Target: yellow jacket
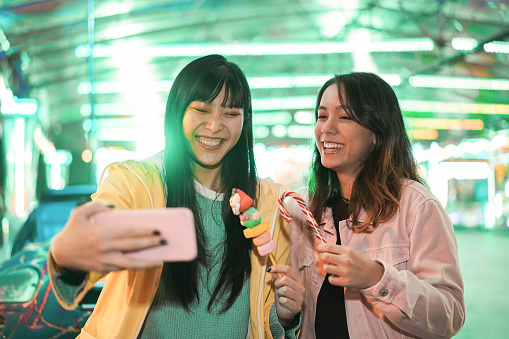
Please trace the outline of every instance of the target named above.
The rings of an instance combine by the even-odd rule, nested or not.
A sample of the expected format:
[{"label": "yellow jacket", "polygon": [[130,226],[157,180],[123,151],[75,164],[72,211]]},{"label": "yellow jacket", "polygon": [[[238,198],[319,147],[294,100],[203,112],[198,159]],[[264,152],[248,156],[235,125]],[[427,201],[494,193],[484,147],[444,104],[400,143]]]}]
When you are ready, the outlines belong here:
[{"label": "yellow jacket", "polygon": [[[159,268],[143,270],[127,270],[112,272],[107,275],[105,285],[94,310],[78,338],[103,338],[107,339],[118,338],[124,339],[136,338],[139,334],[144,321],[157,290],[163,266]],[[166,208],[165,195],[160,172],[156,166],[147,162],[129,161],[112,165],[109,169],[110,174],[99,187],[97,192],[92,196],[93,200],[107,204],[114,203],[116,208],[127,209]],[[249,338],[272,338],[269,326],[270,308],[275,299],[272,277],[266,273],[267,257],[260,257],[254,246],[251,256],[252,271],[250,278],[250,319]],[[282,192],[280,185],[261,178],[259,185],[257,208],[263,220],[270,222],[273,241],[277,244],[273,254],[277,263],[289,265],[290,245],[290,229],[278,213],[277,201]],[[75,309],[86,293],[104,276],[96,272],[88,272],[85,287],[80,291],[72,304],[67,304],[53,287],[57,300],[65,309]],[[53,276],[61,270],[50,255],[48,259],[48,270],[53,285]]]}]

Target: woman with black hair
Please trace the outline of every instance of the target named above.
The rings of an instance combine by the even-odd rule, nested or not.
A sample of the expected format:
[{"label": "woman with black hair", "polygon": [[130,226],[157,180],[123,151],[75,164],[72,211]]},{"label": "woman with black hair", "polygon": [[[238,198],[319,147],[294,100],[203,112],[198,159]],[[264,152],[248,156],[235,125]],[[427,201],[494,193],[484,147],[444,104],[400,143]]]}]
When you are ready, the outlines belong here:
[{"label": "woman with black hair", "polygon": [[[176,77],[168,97],[165,118],[165,148],[163,152],[145,161],[127,161],[110,166],[106,178],[92,197],[94,202],[77,209],[71,216],[65,228],[52,242],[48,265],[52,283],[58,300],[66,308],[75,308],[86,292],[106,273],[110,272],[96,307],[80,335],[84,338],[247,338],[268,338],[295,335],[304,292],[301,280],[295,271],[284,265],[273,266],[271,271],[285,274],[273,284],[271,274],[266,274],[267,258],[259,256],[250,239],[246,239],[238,217],[231,212],[229,198],[233,188],[239,188],[255,199],[255,204],[263,219],[271,224],[272,237],[277,246],[273,254],[279,264],[289,263],[289,229],[276,214],[281,185],[257,178],[253,150],[251,95],[247,80],[239,67],[218,55],[210,55],[192,61]],[[192,210],[195,218],[199,256],[193,262],[161,263],[133,260],[122,252],[157,246],[167,240],[152,231],[125,227],[120,234],[106,227],[99,227],[90,220],[94,214],[107,209],[106,204],[121,209],[187,207]]]},{"label": "woman with black hair", "polygon": [[316,115],[314,159],[309,189],[303,192],[326,240],[326,244],[317,244],[294,202],[287,202],[292,215],[292,265],[301,272],[306,290],[303,312],[301,338],[450,338],[461,330],[465,317],[462,279],[459,267],[456,241],[452,225],[441,204],[422,183],[413,158],[400,107],[394,91],[383,79],[371,73],[352,73],[336,76],[325,83],[319,92],[315,111]]}]

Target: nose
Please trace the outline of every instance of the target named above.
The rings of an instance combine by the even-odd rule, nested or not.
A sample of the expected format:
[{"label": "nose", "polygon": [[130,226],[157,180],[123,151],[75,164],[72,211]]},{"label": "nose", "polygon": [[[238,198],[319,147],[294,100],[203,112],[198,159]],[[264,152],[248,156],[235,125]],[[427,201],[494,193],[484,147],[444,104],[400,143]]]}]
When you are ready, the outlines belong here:
[{"label": "nose", "polygon": [[332,135],[330,134],[335,134],[337,133],[337,129],[334,123],[333,119],[327,119],[323,124],[321,130],[322,133]]},{"label": "nose", "polygon": [[206,129],[213,133],[217,133],[223,129],[223,126],[221,114],[218,110],[214,110],[209,117],[207,122],[205,126]]}]

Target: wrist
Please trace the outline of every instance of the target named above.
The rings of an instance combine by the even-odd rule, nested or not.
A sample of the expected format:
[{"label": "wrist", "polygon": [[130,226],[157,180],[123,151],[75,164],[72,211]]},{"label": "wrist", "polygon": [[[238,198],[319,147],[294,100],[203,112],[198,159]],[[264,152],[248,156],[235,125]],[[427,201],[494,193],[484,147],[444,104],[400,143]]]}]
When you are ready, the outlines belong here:
[{"label": "wrist", "polygon": [[58,251],[56,255],[55,247],[56,237],[55,237],[52,242],[49,248],[49,255],[51,259],[59,268],[63,268],[63,267],[60,261],[57,257]]},{"label": "wrist", "polygon": [[300,312],[291,317],[287,320],[280,319],[280,323],[283,327],[283,329],[287,330],[296,326],[298,323],[300,319]]},{"label": "wrist", "polygon": [[373,277],[373,279],[369,287],[371,287],[377,284],[382,278],[385,272],[385,268],[384,268],[383,264],[377,261],[374,261],[375,264],[373,272],[374,272]]}]

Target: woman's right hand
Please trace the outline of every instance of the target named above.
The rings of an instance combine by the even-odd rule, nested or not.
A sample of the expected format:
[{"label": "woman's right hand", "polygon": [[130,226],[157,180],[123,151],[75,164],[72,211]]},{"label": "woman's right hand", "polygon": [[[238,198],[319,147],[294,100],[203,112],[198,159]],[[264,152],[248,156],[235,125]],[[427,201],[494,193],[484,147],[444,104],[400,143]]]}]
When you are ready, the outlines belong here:
[{"label": "woman's right hand", "polygon": [[280,322],[283,327],[287,327],[292,323],[299,312],[301,312],[304,299],[305,288],[302,279],[297,271],[291,267],[286,265],[273,265],[268,269],[272,274],[273,278],[275,281],[275,293],[276,311]]},{"label": "woman's right hand", "polygon": [[371,259],[363,253],[350,247],[333,244],[320,244],[315,248],[319,255],[320,260],[317,264],[319,270],[323,270],[326,274],[330,274],[329,281],[332,285],[344,287],[348,287],[358,289],[363,289],[371,287],[380,281],[384,273],[384,269],[383,265]]},{"label": "woman's right hand", "polygon": [[96,202],[90,202],[74,209],[62,231],[53,238],[50,250],[55,261],[59,266],[74,270],[99,272],[106,273],[112,271],[127,269],[145,269],[159,267],[163,262],[155,262],[138,260],[125,255],[125,252],[143,249],[162,245],[163,240],[156,230],[144,228],[128,226],[121,228],[95,224],[93,218],[94,214],[111,210],[107,206]]}]

